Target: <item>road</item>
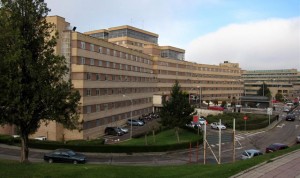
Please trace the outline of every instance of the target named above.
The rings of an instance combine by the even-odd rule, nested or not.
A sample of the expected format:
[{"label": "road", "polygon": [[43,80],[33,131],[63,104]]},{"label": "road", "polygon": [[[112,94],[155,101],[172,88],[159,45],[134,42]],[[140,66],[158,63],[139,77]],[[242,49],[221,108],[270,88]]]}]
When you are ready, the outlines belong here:
[{"label": "road", "polygon": [[[115,153],[110,154],[108,153],[86,153],[89,163],[96,164],[122,164],[126,165],[130,164],[135,165],[168,165],[194,163],[203,163],[203,148],[201,143],[198,149],[194,148],[163,153],[134,153],[129,155],[124,153],[117,154]],[[284,121],[285,116],[283,115],[281,120],[276,123],[272,123],[271,128],[269,128],[252,132],[236,132],[236,160],[240,158],[241,153],[246,149],[254,148],[259,149],[263,152],[268,145],[272,143],[279,142],[291,145],[295,144],[295,137],[300,134],[300,106],[293,111],[297,115],[296,121]],[[228,130],[226,131],[222,131],[223,136],[221,147],[222,147],[221,158],[221,163],[232,162],[233,153],[232,130]],[[0,158],[19,160],[20,151],[19,147],[3,145],[0,144]],[[215,157],[218,159],[219,154],[218,152],[219,148],[216,141],[210,143],[211,150],[207,147],[206,162],[207,163],[217,164]],[[42,162],[43,155],[47,150],[30,149],[29,160],[33,162]],[[218,131],[208,128],[208,133],[218,137]],[[133,132],[138,133],[142,127],[135,127],[134,128]],[[117,138],[122,139],[127,139],[129,134],[125,134],[127,135]],[[149,125],[143,126],[144,127],[151,127],[150,122]]]}]

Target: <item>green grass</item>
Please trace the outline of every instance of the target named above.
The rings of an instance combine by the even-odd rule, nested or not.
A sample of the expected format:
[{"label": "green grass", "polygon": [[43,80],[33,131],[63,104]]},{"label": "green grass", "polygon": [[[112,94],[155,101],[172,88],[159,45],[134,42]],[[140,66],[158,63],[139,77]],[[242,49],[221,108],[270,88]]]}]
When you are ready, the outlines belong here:
[{"label": "green grass", "polygon": [[[148,145],[160,145],[177,144],[177,138],[175,134],[175,130],[173,129],[169,129],[171,130],[167,130],[160,132],[156,135],[155,136],[155,142],[151,131],[147,137],[147,141]],[[200,136],[187,130],[183,129],[179,129],[179,133],[180,143],[187,142],[195,141],[200,139],[202,138],[201,134]],[[146,141],[145,137],[142,137],[138,138],[134,138],[125,142],[120,143],[120,145],[145,145]]]},{"label": "green grass", "polygon": [[219,165],[208,165],[194,164],[174,166],[125,166],[103,165],[91,165],[87,164],[83,165],[61,164],[35,163],[24,164],[14,161],[0,160],[1,178],[11,178],[20,177],[24,178],[28,177],[56,177],[89,178],[94,177],[117,178],[125,178],[129,177],[132,178],[149,177],[153,178],[158,177],[165,177],[163,178],[172,177],[186,177],[190,178],[203,177],[215,178],[224,177],[229,177],[260,163],[267,161],[275,157],[300,148],[300,144],[286,150],[264,155],[256,158],[242,161],[237,161],[235,164],[231,163]]}]

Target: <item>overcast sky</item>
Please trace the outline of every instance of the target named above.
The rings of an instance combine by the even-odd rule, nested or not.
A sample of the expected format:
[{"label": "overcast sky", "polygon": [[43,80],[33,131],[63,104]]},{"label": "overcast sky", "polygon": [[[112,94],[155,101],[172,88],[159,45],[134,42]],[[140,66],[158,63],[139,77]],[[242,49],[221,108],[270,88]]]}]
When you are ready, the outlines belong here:
[{"label": "overcast sky", "polygon": [[159,45],[168,45],[181,48],[186,50],[185,60],[205,64],[210,64],[217,65],[226,61],[239,63],[241,68],[246,70],[297,69],[300,71],[300,0],[45,0],[51,10],[50,15],[58,15],[63,17],[73,26],[77,26],[77,31],[82,32],[124,25],[129,25],[159,34]]}]

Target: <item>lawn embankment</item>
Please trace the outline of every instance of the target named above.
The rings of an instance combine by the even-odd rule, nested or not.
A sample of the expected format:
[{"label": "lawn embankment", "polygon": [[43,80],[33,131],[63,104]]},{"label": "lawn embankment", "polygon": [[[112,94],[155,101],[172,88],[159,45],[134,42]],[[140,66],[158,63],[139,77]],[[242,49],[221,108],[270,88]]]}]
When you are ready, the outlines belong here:
[{"label": "lawn embankment", "polygon": [[209,178],[229,177],[249,168],[263,162],[267,162],[276,157],[282,155],[300,148],[300,144],[288,149],[257,157],[256,158],[242,161],[237,161],[236,163],[232,163],[217,165],[207,165],[195,164],[175,166],[126,166],[104,165],[91,165],[87,164],[83,165],[61,164],[35,163],[24,164],[14,161],[0,160],[1,178],[28,177],[63,177],[65,178],[70,177],[75,178],[79,177],[84,178],[96,177],[115,178],[121,178],[128,177],[132,178],[149,177],[187,177],[191,178],[195,177],[211,177]]}]

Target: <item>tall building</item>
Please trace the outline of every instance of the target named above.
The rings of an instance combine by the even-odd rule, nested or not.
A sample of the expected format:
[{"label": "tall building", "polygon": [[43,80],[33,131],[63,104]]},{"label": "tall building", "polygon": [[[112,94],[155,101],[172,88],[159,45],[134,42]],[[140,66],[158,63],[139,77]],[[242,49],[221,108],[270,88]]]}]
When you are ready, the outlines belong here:
[{"label": "tall building", "polygon": [[[240,97],[243,91],[243,83],[241,79],[241,70],[238,64],[230,63],[226,61],[222,64],[216,65],[199,64],[191,62],[185,60],[185,50],[170,46],[159,46],[157,34],[133,27],[127,25],[83,33],[77,32],[75,28],[62,17],[58,16],[48,16],[47,21],[55,24],[59,33],[59,37],[55,50],[56,54],[64,55],[67,61],[70,72],[66,79],[71,79],[74,86],[81,94],[80,117],[82,124],[82,130],[71,131],[64,128],[61,124],[54,122],[50,122],[46,124],[42,124],[38,131],[31,137],[40,136],[45,136],[50,140],[92,139],[103,136],[105,127],[110,126],[117,126],[124,125],[129,117],[137,118],[144,114],[152,112],[161,106],[161,99],[168,96],[173,85],[177,79],[183,90],[191,94],[201,96],[201,101],[211,101],[216,100],[220,102],[224,100],[229,102]],[[13,128],[3,128],[0,132],[11,131]]]},{"label": "tall building", "polygon": [[300,95],[300,77],[299,72],[295,69],[284,69],[280,70],[258,70],[244,71],[242,75],[243,81],[244,79],[245,90],[245,94],[246,96],[253,95],[251,96],[257,95],[257,92],[261,87],[264,82],[270,90],[272,95],[273,100],[274,99],[276,94],[280,93],[287,99],[292,99]]}]

